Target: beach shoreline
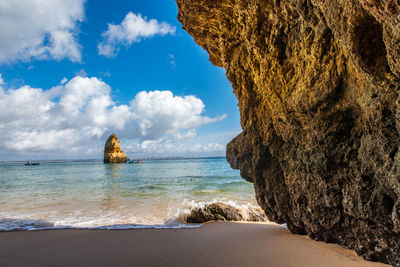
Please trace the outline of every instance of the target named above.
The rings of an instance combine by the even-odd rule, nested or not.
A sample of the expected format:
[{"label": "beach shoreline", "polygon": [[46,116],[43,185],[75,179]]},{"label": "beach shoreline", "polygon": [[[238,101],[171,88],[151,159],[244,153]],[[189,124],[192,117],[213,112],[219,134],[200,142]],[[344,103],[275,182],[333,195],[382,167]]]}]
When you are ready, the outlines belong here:
[{"label": "beach shoreline", "polygon": [[293,235],[282,226],[264,223],[249,223],[218,222],[206,224],[199,228],[185,229],[145,229],[123,230],[81,230],[77,229],[55,230],[0,232],[0,266],[389,266],[383,264],[365,261],[353,251],[334,244],[328,244],[311,240],[306,236]]}]

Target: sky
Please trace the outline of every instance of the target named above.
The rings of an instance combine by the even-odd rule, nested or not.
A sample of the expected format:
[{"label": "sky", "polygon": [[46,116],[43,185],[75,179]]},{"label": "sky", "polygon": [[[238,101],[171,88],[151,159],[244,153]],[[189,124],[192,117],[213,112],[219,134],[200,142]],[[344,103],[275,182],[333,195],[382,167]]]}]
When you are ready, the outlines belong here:
[{"label": "sky", "polygon": [[192,37],[185,32],[177,18],[177,6],[174,0],[123,1],[87,0],[1,0],[0,8],[0,160],[89,159],[102,159],[105,141],[113,131],[121,142],[121,147],[130,158],[180,156],[224,156],[227,143],[240,132],[239,112],[232,88],[225,76],[225,70],[214,66],[209,62],[207,53],[195,43]]}]

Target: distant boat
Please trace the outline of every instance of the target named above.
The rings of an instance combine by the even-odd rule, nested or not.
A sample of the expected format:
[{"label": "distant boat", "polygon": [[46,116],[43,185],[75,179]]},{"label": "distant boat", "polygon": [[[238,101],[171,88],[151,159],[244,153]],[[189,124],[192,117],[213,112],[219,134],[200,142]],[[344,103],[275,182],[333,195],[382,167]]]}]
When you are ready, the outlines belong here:
[{"label": "distant boat", "polygon": [[129,164],[135,164],[144,163],[144,161],[136,160],[131,160],[130,159]]},{"label": "distant boat", "polygon": [[35,166],[40,165],[40,162],[31,162],[29,161],[25,163],[25,166]]}]

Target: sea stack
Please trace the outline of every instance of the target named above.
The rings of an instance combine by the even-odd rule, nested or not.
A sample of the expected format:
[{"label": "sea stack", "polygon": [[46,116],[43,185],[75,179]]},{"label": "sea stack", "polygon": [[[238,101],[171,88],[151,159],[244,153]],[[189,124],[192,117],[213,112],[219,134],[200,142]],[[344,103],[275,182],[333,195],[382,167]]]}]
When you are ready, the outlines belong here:
[{"label": "sea stack", "polygon": [[120,141],[118,141],[117,137],[113,132],[108,139],[105,145],[104,154],[104,163],[126,163],[127,161],[127,155],[121,150],[120,145]]},{"label": "sea stack", "polygon": [[366,259],[400,266],[400,2],[391,0],[303,0],[278,1],[250,0],[233,1],[229,0],[176,0],[179,10],[178,17],[183,27],[209,54],[210,61],[216,66],[223,67],[237,97],[243,132],[230,142],[227,147],[226,156],[232,167],[240,170],[241,177],[254,183],[257,201],[264,210],[269,220],[279,223],[286,223],[289,230],[297,234],[306,234],[313,239],[337,243],[352,248]]}]

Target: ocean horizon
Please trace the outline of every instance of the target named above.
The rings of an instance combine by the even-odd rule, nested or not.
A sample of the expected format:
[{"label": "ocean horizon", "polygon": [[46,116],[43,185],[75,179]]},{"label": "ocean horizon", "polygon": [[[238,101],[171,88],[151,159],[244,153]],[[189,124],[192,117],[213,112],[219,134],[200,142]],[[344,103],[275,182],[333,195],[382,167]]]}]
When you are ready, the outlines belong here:
[{"label": "ocean horizon", "polygon": [[[80,158],[68,159],[46,159],[36,158],[32,158],[30,159],[8,160],[0,160],[0,164],[16,163],[37,162],[49,163],[70,162],[103,162],[104,158],[90,158],[86,159],[84,158],[78,159]],[[129,158],[128,156],[128,160],[164,160],[185,159],[213,159],[222,158],[226,159],[226,156],[144,156],[142,157],[135,157]]]}]

